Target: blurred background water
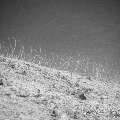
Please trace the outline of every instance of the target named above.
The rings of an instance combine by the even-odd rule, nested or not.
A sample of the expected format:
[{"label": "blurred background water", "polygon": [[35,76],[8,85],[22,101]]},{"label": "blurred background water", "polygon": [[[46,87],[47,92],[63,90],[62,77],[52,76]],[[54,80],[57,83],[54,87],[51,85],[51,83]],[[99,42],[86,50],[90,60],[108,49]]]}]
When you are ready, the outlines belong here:
[{"label": "blurred background water", "polygon": [[31,47],[36,49],[41,48],[48,55],[53,52],[59,55],[76,56],[79,54],[85,55],[90,57],[96,61],[103,64],[103,66],[110,66],[119,73],[120,65],[119,61],[120,57],[120,7],[119,9],[120,3],[118,0],[0,0],[0,43],[5,44],[7,47],[9,44],[8,39],[11,39],[15,38],[18,42],[18,46],[23,44],[27,53]]}]

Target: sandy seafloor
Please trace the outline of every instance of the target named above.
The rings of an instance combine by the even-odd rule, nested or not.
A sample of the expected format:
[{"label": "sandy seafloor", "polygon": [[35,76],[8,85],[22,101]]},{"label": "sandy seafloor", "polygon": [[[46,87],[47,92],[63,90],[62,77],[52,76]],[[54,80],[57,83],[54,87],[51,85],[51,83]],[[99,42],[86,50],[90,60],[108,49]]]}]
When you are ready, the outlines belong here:
[{"label": "sandy seafloor", "polygon": [[15,59],[13,58],[9,58],[1,56],[0,59],[0,120],[120,120],[120,87],[117,83],[111,82],[100,81],[94,78],[90,78],[90,76],[85,76],[73,73],[72,77],[70,72],[66,71],[58,70],[50,68],[22,60]]}]

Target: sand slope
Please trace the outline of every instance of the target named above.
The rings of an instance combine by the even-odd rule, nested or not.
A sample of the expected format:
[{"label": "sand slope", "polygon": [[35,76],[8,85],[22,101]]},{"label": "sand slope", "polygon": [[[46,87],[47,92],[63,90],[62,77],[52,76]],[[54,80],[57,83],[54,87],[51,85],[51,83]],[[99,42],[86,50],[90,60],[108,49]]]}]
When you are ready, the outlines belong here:
[{"label": "sand slope", "polygon": [[41,66],[31,63],[14,59],[3,57],[1,55],[0,60],[0,120],[120,120],[120,86],[116,84],[108,83],[102,81],[98,81],[94,79],[89,77],[76,74],[72,74],[66,71],[62,71]]}]

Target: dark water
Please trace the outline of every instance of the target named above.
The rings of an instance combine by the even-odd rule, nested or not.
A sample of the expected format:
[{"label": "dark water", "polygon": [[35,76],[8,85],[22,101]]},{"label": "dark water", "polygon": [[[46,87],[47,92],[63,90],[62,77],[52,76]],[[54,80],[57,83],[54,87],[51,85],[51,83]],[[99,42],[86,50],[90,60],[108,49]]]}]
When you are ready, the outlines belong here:
[{"label": "dark water", "polygon": [[90,56],[98,62],[104,63],[106,60],[110,66],[112,65],[114,69],[119,70],[120,48],[120,8],[119,10],[120,2],[117,0],[60,0],[0,0],[0,39],[2,43],[9,44],[8,39],[13,37],[20,41],[17,45],[24,45],[26,50],[31,47],[36,48],[42,48],[42,50],[47,52],[47,54],[54,52],[57,54],[66,54],[71,56],[75,56],[79,54]]}]

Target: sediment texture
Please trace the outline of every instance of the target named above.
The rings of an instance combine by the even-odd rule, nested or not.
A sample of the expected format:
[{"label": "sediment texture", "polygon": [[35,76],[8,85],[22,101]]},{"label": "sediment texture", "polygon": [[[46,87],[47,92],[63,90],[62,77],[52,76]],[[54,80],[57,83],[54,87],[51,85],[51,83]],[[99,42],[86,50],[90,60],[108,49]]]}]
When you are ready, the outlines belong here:
[{"label": "sediment texture", "polygon": [[119,85],[96,80],[87,76],[83,76],[76,74],[72,74],[66,71],[62,71],[49,68],[41,66],[31,63],[14,59],[7,58],[3,57],[0,57],[0,120],[120,120],[120,87]]}]

